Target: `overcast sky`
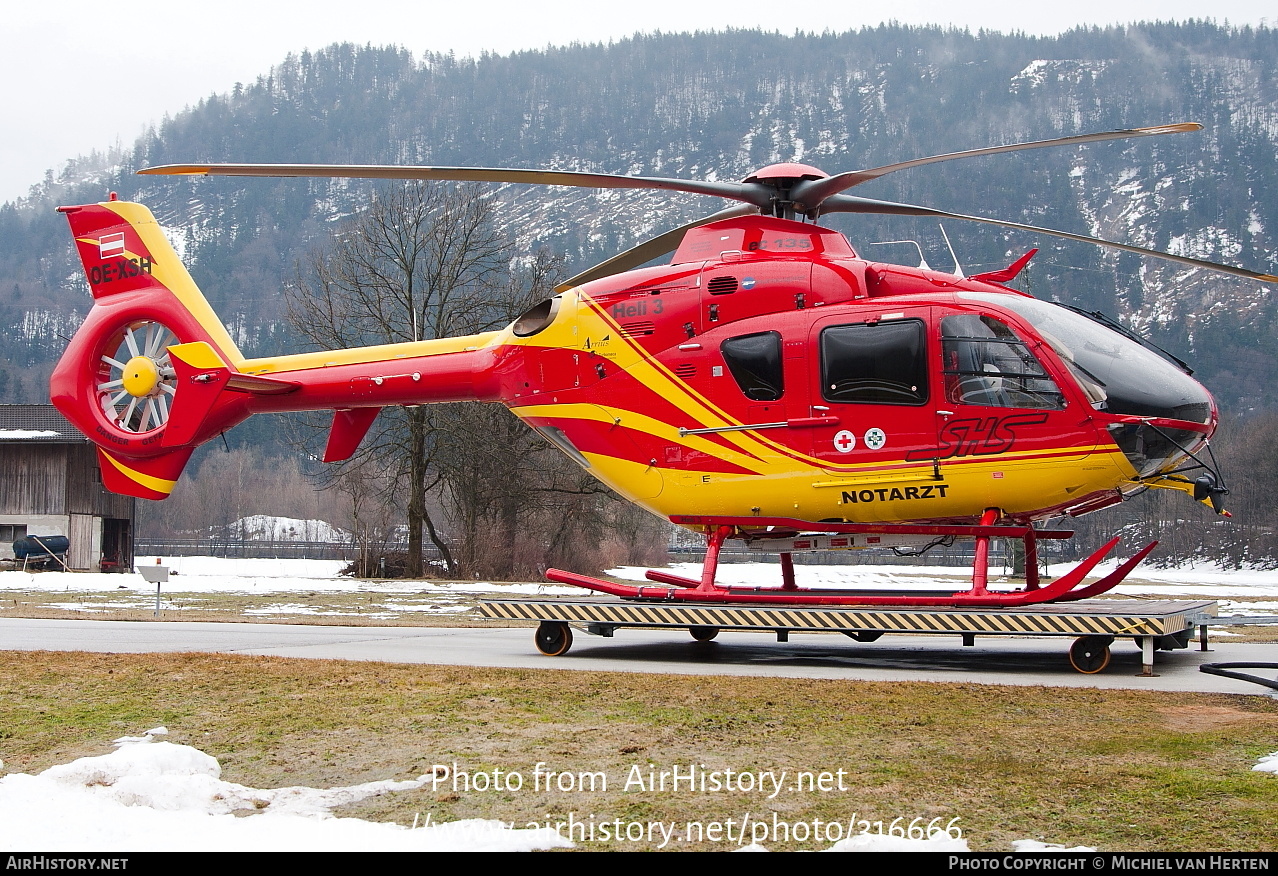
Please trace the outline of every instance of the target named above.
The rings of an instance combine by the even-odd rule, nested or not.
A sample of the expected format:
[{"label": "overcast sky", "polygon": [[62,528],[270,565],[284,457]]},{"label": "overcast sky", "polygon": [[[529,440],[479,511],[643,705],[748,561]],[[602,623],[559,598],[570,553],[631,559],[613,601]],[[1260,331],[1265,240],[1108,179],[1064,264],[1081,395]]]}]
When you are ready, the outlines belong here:
[{"label": "overcast sky", "polygon": [[119,4],[13,3],[4,14],[5,49],[0,55],[0,108],[6,123],[0,150],[0,203],[23,195],[51,167],[58,167],[69,158],[120,143],[129,144],[150,124],[210,94],[229,91],[236,81],[250,82],[289,53],[342,41],[401,45],[417,54],[430,50],[468,55],[621,38],[637,32],[701,30],[756,27],[783,32],[855,29],[890,19],[909,24],[936,24],[1050,35],[1080,24],[1127,23],[1152,17],[1175,21],[1208,15],[1223,23],[1278,26],[1273,0],[1162,0],[1156,6],[1124,0],[1075,0],[1069,3],[1032,3],[997,0],[898,0],[885,4],[851,4],[844,0],[782,3],[758,0],[647,0],[639,4],[600,2],[495,2],[449,3],[391,0],[280,2],[273,0],[222,0],[213,4],[180,4],[167,0],[136,0]]}]

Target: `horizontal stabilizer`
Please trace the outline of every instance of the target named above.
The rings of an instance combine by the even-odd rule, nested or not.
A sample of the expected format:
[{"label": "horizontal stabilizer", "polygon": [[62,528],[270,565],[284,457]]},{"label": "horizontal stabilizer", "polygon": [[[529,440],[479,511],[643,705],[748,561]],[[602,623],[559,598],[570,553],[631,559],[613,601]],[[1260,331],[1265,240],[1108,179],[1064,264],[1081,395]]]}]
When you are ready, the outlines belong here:
[{"label": "horizontal stabilizer", "polygon": [[298,388],[297,383],[243,374],[231,370],[210,344],[201,341],[169,346],[170,360],[176,373],[177,385],[172,412],[162,442],[165,447],[183,446],[193,441],[223,390],[261,394],[278,394],[290,392]]}]

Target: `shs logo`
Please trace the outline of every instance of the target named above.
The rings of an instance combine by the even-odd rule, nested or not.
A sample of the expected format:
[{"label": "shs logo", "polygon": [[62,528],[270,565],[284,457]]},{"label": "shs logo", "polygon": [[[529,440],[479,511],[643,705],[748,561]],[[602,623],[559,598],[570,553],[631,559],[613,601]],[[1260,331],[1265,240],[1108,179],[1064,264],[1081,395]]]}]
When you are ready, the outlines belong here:
[{"label": "shs logo", "polygon": [[1005,417],[971,418],[951,420],[943,428],[938,437],[938,448],[935,452],[926,450],[911,451],[906,458],[911,461],[995,454],[1010,450],[1016,442],[1016,428],[1041,424],[1047,420],[1047,412],[1009,415]]}]

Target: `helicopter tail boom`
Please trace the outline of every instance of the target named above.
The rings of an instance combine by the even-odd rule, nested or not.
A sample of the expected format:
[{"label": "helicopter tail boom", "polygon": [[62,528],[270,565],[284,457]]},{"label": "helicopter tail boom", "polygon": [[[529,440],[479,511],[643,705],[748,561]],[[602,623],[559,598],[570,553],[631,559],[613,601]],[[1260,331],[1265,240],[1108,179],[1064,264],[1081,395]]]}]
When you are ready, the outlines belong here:
[{"label": "helicopter tail boom", "polygon": [[181,262],[177,252],[145,206],[113,200],[104,203],[59,208],[68,218],[94,304],[51,375],[50,398],[64,416],[98,446],[104,485],[113,492],[159,500],[170,494],[194,448],[257,413],[320,410],[335,411],[324,461],[339,461],[351,457],[382,406],[462,401],[495,401],[500,393],[494,375],[497,333],[246,360]]}]

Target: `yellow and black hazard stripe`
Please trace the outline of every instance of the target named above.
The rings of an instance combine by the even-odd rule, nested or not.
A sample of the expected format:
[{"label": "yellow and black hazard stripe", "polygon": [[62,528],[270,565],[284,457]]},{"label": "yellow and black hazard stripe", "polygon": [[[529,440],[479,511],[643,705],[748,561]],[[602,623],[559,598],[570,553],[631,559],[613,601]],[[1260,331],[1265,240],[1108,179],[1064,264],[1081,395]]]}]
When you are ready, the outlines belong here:
[{"label": "yellow and black hazard stripe", "polygon": [[498,619],[589,623],[625,626],[674,627],[701,626],[746,630],[876,631],[898,633],[965,633],[991,635],[1058,635],[1161,636],[1181,632],[1191,626],[1190,616],[1203,612],[1204,603],[1150,603],[1148,610],[1132,611],[1148,604],[1124,602],[1101,603],[1068,610],[1053,606],[1034,610],[984,609],[940,610],[757,606],[739,606],[601,601],[512,600],[481,602],[480,610],[485,616]]}]

